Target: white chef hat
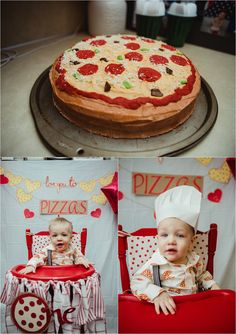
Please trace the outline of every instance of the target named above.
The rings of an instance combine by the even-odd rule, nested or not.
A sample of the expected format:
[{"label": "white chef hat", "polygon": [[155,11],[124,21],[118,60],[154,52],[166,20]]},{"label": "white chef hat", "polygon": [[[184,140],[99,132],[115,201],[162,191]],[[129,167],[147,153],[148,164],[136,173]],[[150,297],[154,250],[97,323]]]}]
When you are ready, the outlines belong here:
[{"label": "white chef hat", "polygon": [[200,191],[198,191],[194,186],[178,186],[166,191],[158,196],[155,201],[155,208],[157,227],[160,222],[166,218],[177,218],[183,221],[193,227],[196,233],[198,218],[200,213],[201,199],[202,196]]}]

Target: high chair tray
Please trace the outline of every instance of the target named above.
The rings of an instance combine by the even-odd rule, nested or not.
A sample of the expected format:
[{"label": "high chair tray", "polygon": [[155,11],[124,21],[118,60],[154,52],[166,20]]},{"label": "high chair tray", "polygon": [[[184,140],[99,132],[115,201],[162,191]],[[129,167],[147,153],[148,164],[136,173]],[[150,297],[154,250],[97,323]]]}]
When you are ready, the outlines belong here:
[{"label": "high chair tray", "polygon": [[44,141],[55,152],[61,156],[73,157],[78,155],[83,156],[114,156],[118,157],[123,156],[135,157],[152,156],[173,156],[183,152],[194,146],[203,139],[213,126],[216,120],[218,112],[218,106],[216,98],[212,89],[208,83],[201,77],[201,91],[197,99],[195,110],[191,117],[183,124],[172,131],[162,135],[144,139],[116,139],[108,138],[90,133],[78,127],[67,120],[59,113],[54,105],[52,95],[52,90],[49,79],[49,75],[50,65],[37,79],[32,88],[30,96],[30,104],[32,113],[38,130]]},{"label": "high chair tray", "polygon": [[119,333],[235,333],[235,292],[231,290],[215,290],[198,293],[193,295],[173,297],[176,304],[176,313],[173,315],[156,314],[154,304],[139,300],[131,294],[123,294],[119,295]]},{"label": "high chair tray", "polygon": [[31,280],[42,281],[56,280],[63,281],[76,281],[80,279],[84,279],[91,275],[95,272],[95,268],[91,265],[87,268],[80,264],[76,265],[51,266],[42,266],[38,268],[37,269],[35,273],[21,274],[18,272],[22,269],[25,268],[25,265],[21,264],[12,268],[11,271],[14,276],[20,278],[26,278]]}]

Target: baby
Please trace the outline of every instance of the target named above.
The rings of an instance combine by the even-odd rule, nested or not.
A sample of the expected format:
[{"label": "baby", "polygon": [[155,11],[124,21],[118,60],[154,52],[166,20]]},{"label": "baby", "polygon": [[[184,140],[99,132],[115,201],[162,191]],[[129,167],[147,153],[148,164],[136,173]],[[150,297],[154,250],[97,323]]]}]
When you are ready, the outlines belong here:
[{"label": "baby", "polygon": [[[211,274],[205,270],[202,262],[197,254],[192,251],[193,240],[197,229],[197,223],[200,212],[201,194],[198,190],[190,186],[178,186],[163,193],[156,198],[155,205],[156,219],[158,227],[158,242],[159,250],[156,251],[144,266],[137,271],[132,278],[131,283],[131,288],[134,295],[139,298],[154,303],[156,312],[159,315],[161,311],[166,315],[170,313],[174,314],[176,310],[176,306],[172,296],[191,294],[198,292],[199,287],[210,290],[220,289],[213,279]],[[159,286],[154,283],[154,266],[159,269],[160,277],[160,281]]]},{"label": "baby", "polygon": [[18,273],[24,274],[32,272],[35,272],[37,267],[47,264],[48,258],[48,251],[51,251],[52,265],[60,265],[81,264],[87,268],[88,268],[90,263],[88,261],[79,249],[72,247],[71,243],[73,228],[72,223],[64,218],[57,218],[52,220],[49,226],[49,230],[50,244],[32,257],[28,262],[26,267]]}]

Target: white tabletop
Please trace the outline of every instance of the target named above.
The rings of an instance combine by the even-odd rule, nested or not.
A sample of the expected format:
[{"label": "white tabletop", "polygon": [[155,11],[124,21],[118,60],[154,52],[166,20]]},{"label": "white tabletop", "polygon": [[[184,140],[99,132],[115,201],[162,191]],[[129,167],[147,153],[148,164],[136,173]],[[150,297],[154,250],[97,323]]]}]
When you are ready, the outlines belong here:
[{"label": "white tabletop", "polygon": [[[87,35],[81,33],[79,34],[50,40],[22,48],[17,50],[18,56],[7,64],[2,69],[2,106],[1,104],[2,120],[2,151],[1,156],[8,157],[38,157],[45,156],[49,157],[54,155],[45,145],[42,141],[36,129],[35,123],[29,107],[29,98],[31,89],[35,81],[44,70],[53,63],[56,57],[62,53],[62,51],[71,46]],[[196,66],[202,76],[212,88],[216,96],[219,108],[217,121],[212,129],[206,137],[194,147],[183,153],[179,156],[191,157],[202,156],[225,156],[223,157],[235,156],[235,107],[234,94],[235,90],[234,75],[234,56],[224,53],[189,44],[185,44],[180,50],[186,54]]]}]

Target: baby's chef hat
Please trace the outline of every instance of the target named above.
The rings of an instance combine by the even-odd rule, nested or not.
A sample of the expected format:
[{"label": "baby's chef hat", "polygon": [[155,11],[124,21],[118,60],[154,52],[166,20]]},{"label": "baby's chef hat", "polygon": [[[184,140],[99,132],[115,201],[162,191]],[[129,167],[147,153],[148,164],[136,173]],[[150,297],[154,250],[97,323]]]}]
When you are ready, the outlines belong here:
[{"label": "baby's chef hat", "polygon": [[166,218],[170,218],[172,217],[177,218],[185,222],[194,228],[196,233],[198,218],[200,213],[201,197],[202,197],[201,192],[192,186],[187,186],[178,186],[166,191],[158,196],[155,201],[155,208],[157,227],[160,222]]}]

